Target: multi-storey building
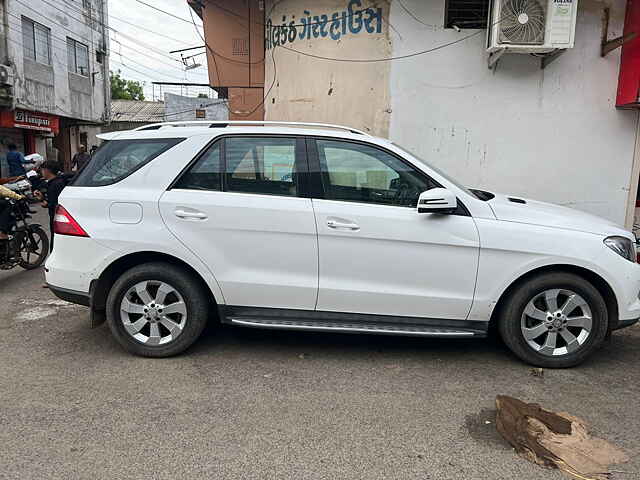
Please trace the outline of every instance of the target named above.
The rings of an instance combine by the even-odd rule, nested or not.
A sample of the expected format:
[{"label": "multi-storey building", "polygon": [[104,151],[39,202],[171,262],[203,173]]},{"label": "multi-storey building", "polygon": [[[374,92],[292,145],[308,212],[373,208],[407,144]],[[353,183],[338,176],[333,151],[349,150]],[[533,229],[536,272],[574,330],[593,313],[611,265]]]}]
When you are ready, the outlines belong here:
[{"label": "multi-storey building", "polygon": [[107,0],[0,0],[0,166],[4,166],[6,147],[13,142],[24,154],[39,153],[45,157],[60,160],[68,169],[70,160],[80,145],[90,143],[92,130],[109,119],[110,89],[108,60],[109,46]]}]

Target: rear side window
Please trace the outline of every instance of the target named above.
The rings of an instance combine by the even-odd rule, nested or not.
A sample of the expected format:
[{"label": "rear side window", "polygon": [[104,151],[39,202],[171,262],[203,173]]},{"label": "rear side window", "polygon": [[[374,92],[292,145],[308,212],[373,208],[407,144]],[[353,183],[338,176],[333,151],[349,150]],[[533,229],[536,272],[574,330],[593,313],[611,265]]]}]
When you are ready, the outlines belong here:
[{"label": "rear side window", "polygon": [[119,182],[158,156],[184,140],[184,138],[168,138],[160,139],[112,140],[106,143],[95,152],[91,159],[74,180],[73,186],[89,187],[110,185]]},{"label": "rear side window", "polygon": [[296,175],[296,138],[256,138],[232,137],[225,140],[226,158],[226,190],[232,192],[293,196],[297,195]]},{"label": "rear side window", "polygon": [[172,188],[260,194],[265,195],[298,196],[297,160],[304,149],[304,141],[298,138],[280,137],[249,137],[233,136],[218,140],[207,148],[176,181]]},{"label": "rear side window", "polygon": [[196,162],[175,184],[174,188],[201,190],[221,190],[222,181],[221,142],[216,142],[205,151]]}]

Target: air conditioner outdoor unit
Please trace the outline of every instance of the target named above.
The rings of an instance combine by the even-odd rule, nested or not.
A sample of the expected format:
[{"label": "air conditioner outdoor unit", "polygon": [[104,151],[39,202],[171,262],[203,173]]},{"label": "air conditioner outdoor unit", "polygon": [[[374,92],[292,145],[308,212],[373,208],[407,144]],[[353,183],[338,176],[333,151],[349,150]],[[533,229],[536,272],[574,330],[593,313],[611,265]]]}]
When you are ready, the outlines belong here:
[{"label": "air conditioner outdoor unit", "polygon": [[503,50],[515,53],[544,53],[551,52],[557,49],[565,49],[574,47],[574,41],[578,0],[492,0],[492,7],[489,14],[488,25],[487,51],[492,52]]},{"label": "air conditioner outdoor unit", "polygon": [[0,85],[6,85],[13,86],[14,82],[14,78],[13,67],[5,65],[0,65]]}]

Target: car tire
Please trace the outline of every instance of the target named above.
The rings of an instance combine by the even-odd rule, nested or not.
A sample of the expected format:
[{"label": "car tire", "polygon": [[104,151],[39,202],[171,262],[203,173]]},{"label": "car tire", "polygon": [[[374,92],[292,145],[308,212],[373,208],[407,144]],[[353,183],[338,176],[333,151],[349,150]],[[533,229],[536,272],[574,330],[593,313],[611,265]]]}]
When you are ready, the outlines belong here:
[{"label": "car tire", "polygon": [[524,361],[534,366],[548,368],[566,368],[575,366],[581,363],[601,346],[608,332],[608,311],[603,297],[591,283],[578,275],[558,272],[539,275],[529,279],[514,289],[506,300],[499,313],[498,326],[501,338],[514,354]]},{"label": "car tire", "polygon": [[[210,303],[207,293],[200,282],[185,270],[173,265],[164,263],[147,263],[130,269],[121,275],[112,286],[106,302],[107,323],[115,339],[129,352],[143,357],[167,357],[176,355],[186,350],[198,339],[207,323]],[[156,304],[156,300],[163,301]]]}]

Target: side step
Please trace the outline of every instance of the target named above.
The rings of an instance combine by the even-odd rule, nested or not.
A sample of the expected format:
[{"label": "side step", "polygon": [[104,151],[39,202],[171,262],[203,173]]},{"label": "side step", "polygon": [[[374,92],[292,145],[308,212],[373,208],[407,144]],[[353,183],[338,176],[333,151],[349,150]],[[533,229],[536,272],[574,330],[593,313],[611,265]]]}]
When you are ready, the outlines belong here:
[{"label": "side step", "polygon": [[406,325],[400,324],[378,323],[322,321],[284,320],[266,319],[250,317],[227,317],[230,324],[256,328],[290,330],[348,333],[361,333],[391,335],[450,338],[485,337],[483,333],[472,330],[445,328],[439,328],[422,325]]}]

